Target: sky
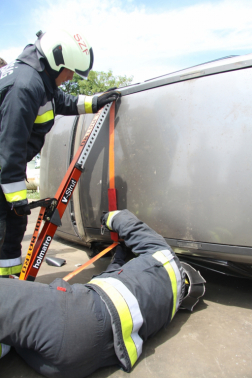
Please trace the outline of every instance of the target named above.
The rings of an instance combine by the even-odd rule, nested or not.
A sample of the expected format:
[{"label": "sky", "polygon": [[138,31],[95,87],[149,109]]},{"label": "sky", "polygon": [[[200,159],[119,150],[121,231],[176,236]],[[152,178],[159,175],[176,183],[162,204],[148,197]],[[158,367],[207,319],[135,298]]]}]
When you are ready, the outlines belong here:
[{"label": "sky", "polygon": [[94,49],[94,70],[106,72],[111,69],[114,75],[133,76],[133,83],[141,82],[145,80],[209,61],[231,55],[240,55],[252,53],[252,0],[213,0],[209,1],[201,0],[123,0],[32,0],[1,0],[0,11],[1,34],[0,41],[0,57],[4,58],[8,63],[16,58],[27,44],[35,41],[37,31],[41,30],[45,31],[52,27],[67,28],[82,31]]}]

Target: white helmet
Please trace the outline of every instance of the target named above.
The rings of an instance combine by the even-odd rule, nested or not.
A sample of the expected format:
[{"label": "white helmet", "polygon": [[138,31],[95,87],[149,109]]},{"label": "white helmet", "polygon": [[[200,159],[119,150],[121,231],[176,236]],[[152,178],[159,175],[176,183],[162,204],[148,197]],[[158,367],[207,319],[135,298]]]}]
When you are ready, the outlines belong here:
[{"label": "white helmet", "polygon": [[59,73],[62,68],[68,68],[84,78],[86,78],[93,65],[93,60],[94,60],[92,48],[81,32],[74,32],[58,29],[42,33],[42,31],[37,33],[38,39],[35,44],[38,49],[46,59],[51,69]]}]

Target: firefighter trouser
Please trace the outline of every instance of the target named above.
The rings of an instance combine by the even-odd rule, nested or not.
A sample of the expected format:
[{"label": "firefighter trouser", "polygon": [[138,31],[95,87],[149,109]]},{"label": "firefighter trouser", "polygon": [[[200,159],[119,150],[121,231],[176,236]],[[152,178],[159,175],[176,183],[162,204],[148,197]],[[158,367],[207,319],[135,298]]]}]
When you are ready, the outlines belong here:
[{"label": "firefighter trouser", "polygon": [[3,191],[0,186],[0,277],[6,277],[12,274],[19,274],[21,271],[22,264],[21,257],[21,244],[24,234],[26,230],[27,222],[27,216],[18,216],[6,201]]},{"label": "firefighter trouser", "polygon": [[47,377],[72,378],[81,378],[85,377],[101,367],[114,365],[119,363],[114,351],[113,335],[110,316],[105,305],[97,293],[83,285],[78,284],[72,285],[60,279],[56,279],[51,285],[8,279],[0,279],[0,342],[15,347],[17,351],[28,364],[39,373]]},{"label": "firefighter trouser", "polygon": [[107,271],[115,270],[124,265],[125,263],[125,261],[126,255],[121,246],[122,245],[117,245],[115,252],[115,254],[112,259],[112,261],[108,266],[106,270]]}]

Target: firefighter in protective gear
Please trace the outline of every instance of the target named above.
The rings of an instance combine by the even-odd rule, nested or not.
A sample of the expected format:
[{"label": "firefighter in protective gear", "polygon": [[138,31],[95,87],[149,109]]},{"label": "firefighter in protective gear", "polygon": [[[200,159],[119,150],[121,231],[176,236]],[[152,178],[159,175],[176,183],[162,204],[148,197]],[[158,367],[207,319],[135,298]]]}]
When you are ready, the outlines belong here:
[{"label": "firefighter in protective gear", "polygon": [[143,342],[170,323],[179,308],[183,298],[185,289],[185,272],[178,259],[162,237],[126,210],[107,213],[102,221],[109,229],[119,233],[119,237],[124,239],[125,245],[139,256],[124,264],[124,256],[120,246],[117,247],[115,257],[107,270],[84,285],[76,284],[72,285],[58,278],[51,285],[15,280],[0,280],[0,340],[6,351],[6,345],[14,346],[18,352],[33,369],[47,377],[75,378],[85,377],[101,367],[113,365],[118,365],[129,372],[141,354]]},{"label": "firefighter in protective gear", "polygon": [[74,71],[83,77],[87,76],[93,65],[94,58],[92,48],[82,33],[57,30],[45,33],[39,32],[35,44],[27,46],[16,60],[0,69],[0,277],[7,277],[11,274],[19,274],[21,270],[21,244],[27,223],[27,217],[30,213],[27,198],[25,179],[26,175],[26,164],[41,151],[46,133],[48,133],[53,125],[56,114],[73,115],[96,112],[106,104],[111,102],[119,97],[120,93],[114,90],[97,96],[86,96],[82,95],[76,96],[68,95],[58,88],[63,82],[72,79]]}]

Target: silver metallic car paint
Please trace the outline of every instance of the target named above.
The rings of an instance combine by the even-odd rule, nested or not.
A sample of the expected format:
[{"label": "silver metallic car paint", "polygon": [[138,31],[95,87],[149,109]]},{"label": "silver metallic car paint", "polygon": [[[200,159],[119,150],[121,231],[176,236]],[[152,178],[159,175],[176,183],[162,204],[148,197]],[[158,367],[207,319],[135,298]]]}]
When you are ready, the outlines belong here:
[{"label": "silver metallic car paint", "polygon": [[[41,198],[54,197],[68,167],[71,153],[71,138],[75,123],[76,117],[68,117],[56,116],[56,124],[48,135],[47,135],[45,144],[42,150],[41,167],[40,166],[41,185],[40,194]],[[60,233],[64,233],[64,235],[75,235],[70,216],[70,211],[65,211],[62,220],[62,226],[58,229]]]},{"label": "silver metallic car paint", "polygon": [[120,206],[123,198],[127,201],[127,207],[164,236],[177,239],[252,246],[251,220],[251,198],[249,173],[252,169],[252,151],[250,147],[252,138],[252,108],[251,104],[252,88],[252,70],[248,69],[191,80],[138,93],[123,98],[118,113],[119,121],[116,130],[116,176],[126,183],[128,188],[123,190],[117,184]]},{"label": "silver metallic car paint", "polygon": [[[73,194],[71,201],[72,211],[71,210],[72,217],[72,224],[75,230],[75,232],[82,241],[86,240],[86,233],[84,228],[83,221],[80,209],[80,191],[81,191],[79,182],[77,183],[76,188]],[[91,122],[93,118],[93,115],[83,115],[79,117],[79,121],[77,125],[75,133],[75,137],[72,146],[72,152],[74,156],[80,145],[81,141]],[[74,223],[73,221],[74,216]]]},{"label": "silver metallic car paint", "polygon": [[[178,252],[242,262],[252,262],[251,204],[252,138],[252,68],[238,69],[251,63],[251,56],[225,59],[225,66],[236,70],[187,80],[190,70],[183,70],[184,80],[168,85],[163,84],[172,75],[122,90],[123,96],[116,112],[115,149],[116,185],[118,193],[118,209],[127,208],[165,237]],[[99,239],[100,216],[102,212],[107,210],[108,148],[108,123],[101,132],[87,162],[85,171],[80,180],[78,201],[75,193],[73,201],[74,211],[82,228],[81,237],[87,241]],[[65,130],[73,124],[73,117],[59,118],[48,139],[61,139],[56,144],[48,141],[44,148],[43,155],[52,170],[58,155],[62,155],[56,176],[48,173],[44,178],[41,171],[41,186],[45,195],[53,195],[49,188],[53,186],[55,191],[65,172],[69,153],[58,152],[68,140],[68,150],[71,144],[70,133]],[[198,67],[197,72],[204,72],[208,69],[217,72],[221,61]],[[74,236],[72,223],[69,215],[63,222],[63,231]],[[85,128],[79,121],[78,130],[79,144]],[[162,85],[156,88],[146,89],[146,85],[154,86],[155,82]]]}]

